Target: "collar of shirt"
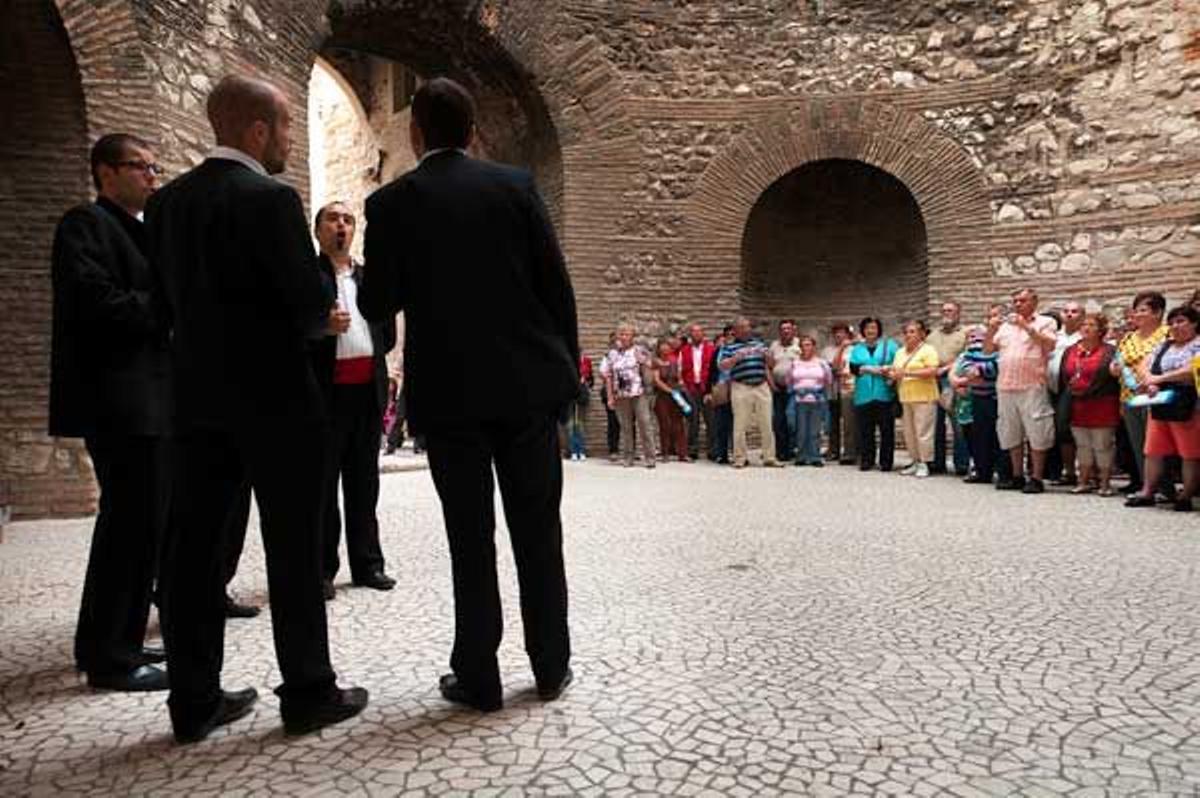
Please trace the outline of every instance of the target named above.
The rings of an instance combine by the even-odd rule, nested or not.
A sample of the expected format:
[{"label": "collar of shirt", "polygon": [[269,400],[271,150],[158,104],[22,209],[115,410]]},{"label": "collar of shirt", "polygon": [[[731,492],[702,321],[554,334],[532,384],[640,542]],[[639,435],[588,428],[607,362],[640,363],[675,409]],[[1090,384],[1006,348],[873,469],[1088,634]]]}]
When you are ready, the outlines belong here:
[{"label": "collar of shirt", "polygon": [[462,155],[467,155],[466,150],[462,148],[437,148],[428,151],[422,155],[418,162],[418,165],[423,164],[426,160],[432,156],[444,153],[452,152]]},{"label": "collar of shirt", "polygon": [[267,172],[260,162],[248,154],[238,149],[221,145],[218,145],[209,152],[208,158],[228,160],[234,161],[241,164],[263,176],[268,176]]}]

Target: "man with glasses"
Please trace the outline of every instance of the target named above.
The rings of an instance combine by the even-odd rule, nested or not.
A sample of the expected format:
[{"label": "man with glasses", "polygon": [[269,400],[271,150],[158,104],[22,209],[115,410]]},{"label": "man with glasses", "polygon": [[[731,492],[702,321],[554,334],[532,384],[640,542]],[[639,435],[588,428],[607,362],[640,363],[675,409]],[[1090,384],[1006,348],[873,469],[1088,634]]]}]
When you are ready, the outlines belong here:
[{"label": "man with glasses", "polygon": [[57,227],[52,254],[53,316],[49,433],[61,437],[82,437],[94,465],[100,495],[75,639],[75,661],[92,687],[124,691],[167,690],[167,674],[154,665],[164,660],[162,650],[144,648],[156,556],[165,520],[167,497],[165,446],[171,408],[167,326],[152,287],[151,273],[145,254],[146,236],[140,216],[156,186],[159,172],[148,142],[127,133],[102,136],[91,150],[91,172],[98,200],[68,210]]}]

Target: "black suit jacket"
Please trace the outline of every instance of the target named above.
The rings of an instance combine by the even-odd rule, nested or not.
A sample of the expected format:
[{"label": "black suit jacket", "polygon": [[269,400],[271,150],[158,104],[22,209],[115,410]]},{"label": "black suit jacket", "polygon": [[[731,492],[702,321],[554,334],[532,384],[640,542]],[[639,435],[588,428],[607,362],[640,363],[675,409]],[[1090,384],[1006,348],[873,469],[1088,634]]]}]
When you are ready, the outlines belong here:
[{"label": "black suit jacket", "polygon": [[308,341],[322,333],[333,300],[330,287],[321,276],[299,195],[290,187],[234,161],[212,157],[155,193],[146,210],[150,256],[168,302],[173,328],[172,346],[178,425],[181,431],[252,429],[261,424],[318,422],[324,419],[324,405],[309,358]]},{"label": "black suit jacket", "polygon": [[446,429],[476,422],[522,418],[533,412],[555,412],[577,395],[579,356],[575,300],[561,250],[530,173],[472,158],[457,152],[441,152],[426,158],[419,167],[374,193],[366,203],[365,273],[358,304],[367,320],[383,321],[405,311],[404,382],[409,420],[414,430]]},{"label": "black suit jacket", "polygon": [[[394,316],[388,320],[369,323],[373,347],[374,375],[374,385],[380,419],[387,406],[388,398],[388,376],[386,356],[396,345],[396,322]],[[318,382],[321,386],[327,402],[331,400],[337,348],[337,336],[327,334],[313,344],[313,365]],[[319,257],[320,268],[329,283],[336,287],[336,278],[333,264],[324,254]],[[361,289],[364,268],[356,264],[351,276]]]},{"label": "black suit jacket", "polygon": [[103,197],[97,203],[77,206],[66,213],[57,227],[52,253],[53,310],[49,434],[77,438],[102,433],[160,435],[168,433],[171,412],[170,371],[166,327],[153,291],[153,279],[144,252],[145,240],[141,222]]}]

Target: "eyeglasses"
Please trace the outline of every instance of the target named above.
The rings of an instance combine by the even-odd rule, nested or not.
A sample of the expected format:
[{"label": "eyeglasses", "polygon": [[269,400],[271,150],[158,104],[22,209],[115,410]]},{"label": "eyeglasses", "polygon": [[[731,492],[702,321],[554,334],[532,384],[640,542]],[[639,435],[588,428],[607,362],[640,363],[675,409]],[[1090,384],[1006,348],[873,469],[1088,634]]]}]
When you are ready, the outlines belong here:
[{"label": "eyeglasses", "polygon": [[115,163],[114,166],[131,168],[142,172],[146,174],[157,176],[164,174],[163,168],[159,165],[155,163],[150,163],[140,160],[123,160]]}]

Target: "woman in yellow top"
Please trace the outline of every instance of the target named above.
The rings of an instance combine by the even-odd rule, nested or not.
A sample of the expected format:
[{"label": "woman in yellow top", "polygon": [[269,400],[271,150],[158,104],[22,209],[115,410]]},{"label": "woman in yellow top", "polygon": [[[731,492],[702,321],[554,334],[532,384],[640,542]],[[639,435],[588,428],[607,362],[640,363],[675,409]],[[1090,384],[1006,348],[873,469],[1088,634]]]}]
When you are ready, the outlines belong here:
[{"label": "woman in yellow top", "polygon": [[912,320],[904,324],[903,331],[904,346],[899,349],[888,372],[889,378],[896,385],[903,410],[903,436],[912,462],[899,473],[923,478],[930,476],[929,465],[934,456],[934,428],[938,395],[937,374],[940,360],[937,351],[925,341],[926,330],[923,322]]},{"label": "woman in yellow top", "polygon": [[[1132,373],[1134,385],[1144,383],[1149,375],[1152,356],[1168,336],[1168,327],[1162,322],[1167,302],[1162,294],[1154,291],[1144,291],[1137,294],[1132,303],[1131,320],[1135,328],[1123,336],[1117,346],[1119,358],[1115,358],[1110,368],[1114,376],[1121,378],[1121,406],[1122,420],[1129,437],[1137,471],[1123,492],[1131,495],[1141,490],[1145,469],[1144,451],[1148,420],[1148,407],[1131,407],[1126,404],[1136,394],[1122,374],[1122,367],[1128,367]],[[1158,487],[1166,495],[1174,494],[1174,487],[1167,476]]]}]

